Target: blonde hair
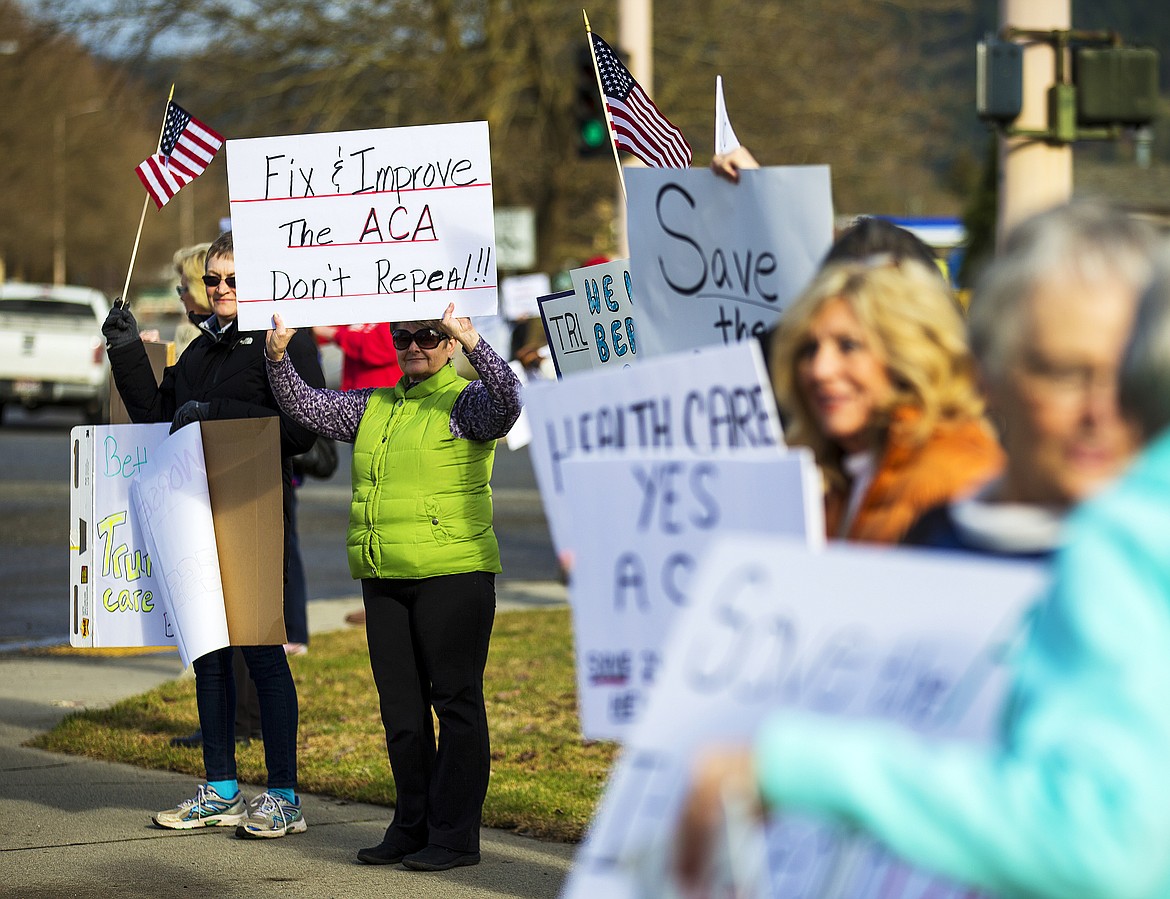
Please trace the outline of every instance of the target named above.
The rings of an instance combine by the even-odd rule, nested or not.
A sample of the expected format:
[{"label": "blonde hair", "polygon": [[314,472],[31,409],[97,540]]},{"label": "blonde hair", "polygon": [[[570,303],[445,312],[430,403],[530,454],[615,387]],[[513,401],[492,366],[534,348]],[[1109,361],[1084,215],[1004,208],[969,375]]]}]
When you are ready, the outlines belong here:
[{"label": "blonde hair", "polygon": [[210,243],[202,243],[179,249],[173,256],[173,264],[176,274],[181,278],[185,277],[196,308],[202,313],[209,314],[212,310],[202,278],[205,272],[205,262]]},{"label": "blonde hair", "polygon": [[[894,389],[890,402],[873,424],[879,430],[895,426],[906,429],[899,436],[913,444],[922,444],[940,422],[980,418],[984,405],[977,388],[974,362],[966,343],[961,315],[938,273],[917,262],[882,257],[864,262],[846,262],[826,266],[783,314],[771,344],[770,357],[774,392],[787,421],[786,436],[789,443],[810,447],[830,478],[844,477],[840,467],[842,450],[822,431],[797,381],[797,366],[814,320],[825,307],[838,299],[845,302],[857,318],[872,349],[885,366]],[[895,410],[915,409],[921,414],[894,423]]]}]

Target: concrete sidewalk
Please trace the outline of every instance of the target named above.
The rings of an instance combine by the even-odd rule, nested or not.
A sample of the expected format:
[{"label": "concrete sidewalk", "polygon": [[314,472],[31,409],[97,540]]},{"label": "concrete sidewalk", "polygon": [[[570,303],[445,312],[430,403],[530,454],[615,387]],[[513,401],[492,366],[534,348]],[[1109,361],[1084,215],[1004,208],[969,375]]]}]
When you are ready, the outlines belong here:
[{"label": "concrete sidewalk", "polygon": [[[355,861],[356,849],[378,843],[393,811],[389,808],[302,794],[308,832],[272,841],[237,840],[230,828],[180,832],[157,829],[149,815],[193,794],[196,781],[189,776],[44,752],[21,745],[74,709],[102,707],[183,674],[176,653],[130,656],[42,655],[0,653],[0,896],[33,899],[62,896],[79,897],[250,896],[410,899],[417,897],[521,897],[539,899],[558,896],[576,847],[539,841],[485,828],[481,835],[481,865],[438,873],[412,872],[400,866],[367,866]],[[498,593],[499,610],[563,604],[564,588],[552,583],[500,582]],[[361,607],[360,598],[310,602],[310,628],[315,634],[344,626],[344,615]],[[261,790],[245,785],[249,799]]]}]

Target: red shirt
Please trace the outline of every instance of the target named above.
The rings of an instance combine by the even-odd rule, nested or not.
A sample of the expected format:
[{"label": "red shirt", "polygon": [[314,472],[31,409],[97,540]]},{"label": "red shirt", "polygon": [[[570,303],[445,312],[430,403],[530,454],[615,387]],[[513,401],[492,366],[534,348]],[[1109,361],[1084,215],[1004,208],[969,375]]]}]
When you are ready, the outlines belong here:
[{"label": "red shirt", "polygon": [[340,388],[344,390],[372,387],[390,387],[395,385],[402,375],[392,341],[390,323],[340,325],[333,339],[343,352],[342,374]]}]

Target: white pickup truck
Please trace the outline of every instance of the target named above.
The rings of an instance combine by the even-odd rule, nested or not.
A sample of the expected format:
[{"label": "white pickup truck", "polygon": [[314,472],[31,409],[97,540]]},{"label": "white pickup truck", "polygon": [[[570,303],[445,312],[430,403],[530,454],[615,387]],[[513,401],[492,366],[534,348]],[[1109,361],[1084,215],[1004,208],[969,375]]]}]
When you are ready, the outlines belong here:
[{"label": "white pickup truck", "polygon": [[108,420],[109,398],[109,366],[100,329],[109,309],[109,303],[102,292],[90,288],[9,282],[0,285],[0,423],[7,404],[19,404],[29,409],[52,405],[82,407],[91,424]]}]

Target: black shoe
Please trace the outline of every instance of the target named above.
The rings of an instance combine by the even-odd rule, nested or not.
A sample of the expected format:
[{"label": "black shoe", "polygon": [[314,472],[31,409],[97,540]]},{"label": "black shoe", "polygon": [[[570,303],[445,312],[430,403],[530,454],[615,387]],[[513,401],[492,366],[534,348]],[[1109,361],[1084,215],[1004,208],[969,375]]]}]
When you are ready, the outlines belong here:
[{"label": "black shoe", "polygon": [[392,843],[383,842],[378,845],[358,850],[356,856],[358,860],[366,864],[377,865],[388,865],[401,863],[406,856],[417,852],[418,848],[401,848]]},{"label": "black shoe", "polygon": [[472,866],[480,863],[480,853],[476,851],[459,851],[436,845],[430,845],[425,848],[403,858],[402,862],[406,868],[424,871],[442,871],[461,866]]}]

